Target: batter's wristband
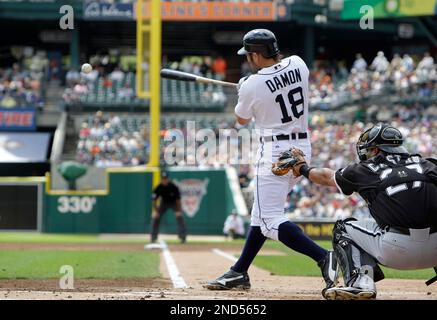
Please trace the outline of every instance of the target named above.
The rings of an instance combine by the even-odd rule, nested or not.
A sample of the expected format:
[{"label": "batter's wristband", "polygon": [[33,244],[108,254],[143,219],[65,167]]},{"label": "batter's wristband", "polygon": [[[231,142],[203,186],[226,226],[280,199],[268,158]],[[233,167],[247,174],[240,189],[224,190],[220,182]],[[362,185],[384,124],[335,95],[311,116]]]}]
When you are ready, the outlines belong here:
[{"label": "batter's wristband", "polygon": [[314,167],[310,167],[306,164],[305,164],[300,167],[299,172],[300,174],[308,179],[309,179],[309,174],[312,169],[314,169]]}]

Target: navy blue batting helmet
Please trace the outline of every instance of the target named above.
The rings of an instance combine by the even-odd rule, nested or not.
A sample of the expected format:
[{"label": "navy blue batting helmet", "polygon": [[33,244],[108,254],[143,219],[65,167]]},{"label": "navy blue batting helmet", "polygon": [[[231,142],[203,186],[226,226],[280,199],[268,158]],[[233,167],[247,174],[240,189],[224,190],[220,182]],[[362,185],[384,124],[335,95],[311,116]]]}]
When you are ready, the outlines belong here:
[{"label": "navy blue batting helmet", "polygon": [[276,38],[274,34],[270,30],[264,29],[255,29],[250,31],[244,36],[243,41],[243,46],[238,52],[239,55],[244,55],[248,53],[257,53],[261,54],[266,58],[271,58],[279,54],[279,50]]}]

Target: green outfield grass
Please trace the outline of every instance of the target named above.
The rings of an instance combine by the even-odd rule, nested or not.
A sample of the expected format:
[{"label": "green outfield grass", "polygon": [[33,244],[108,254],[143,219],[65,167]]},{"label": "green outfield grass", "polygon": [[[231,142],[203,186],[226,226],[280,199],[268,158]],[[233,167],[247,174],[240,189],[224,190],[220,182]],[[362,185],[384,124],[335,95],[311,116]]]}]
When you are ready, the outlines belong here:
[{"label": "green outfield grass", "polygon": [[[255,258],[254,263],[257,267],[264,269],[276,275],[289,276],[320,276],[320,270],[313,260],[303,255],[291,250],[283,244],[279,242],[268,239],[264,246],[267,249],[274,249],[285,253],[286,255],[283,256],[263,255],[261,251],[259,255]],[[429,279],[436,275],[433,269],[403,271],[382,267],[386,278],[405,279]],[[207,245],[217,244],[219,248],[225,246],[230,247],[243,248],[245,240],[235,240],[231,241],[227,241],[220,244],[216,242],[197,242],[194,244],[209,244]],[[320,246],[326,249],[332,249],[332,241],[316,241]]]},{"label": "green outfield grass", "polygon": [[[59,278],[59,268],[63,265],[73,265],[77,278],[118,278],[141,277],[159,277],[159,253],[147,251],[141,252],[129,252],[108,250],[102,251],[48,250],[41,251],[19,250],[12,251],[5,250],[0,252],[0,278]],[[271,255],[263,255],[262,251],[254,261],[255,265],[276,275],[293,276],[320,276],[320,270],[312,260],[305,256],[291,250],[279,242],[268,240],[263,248],[277,250],[283,252],[285,256]],[[136,238],[107,238],[95,235],[45,234],[29,232],[0,232],[0,248],[2,243],[50,243],[73,244],[86,244],[124,243],[141,244],[148,243],[148,236]],[[387,278],[414,279],[428,279],[436,275],[432,269],[407,271],[401,271],[382,267]],[[244,240],[239,240],[219,242],[211,241],[192,241],[188,239],[188,244],[215,246],[219,248],[232,247],[239,250],[243,248]],[[318,244],[326,249],[332,248],[331,241],[317,241]],[[179,240],[168,241],[169,244],[179,244]]]},{"label": "green outfield grass", "polygon": [[3,243],[59,243],[72,244],[87,243],[91,244],[108,243],[143,243],[149,242],[148,239],[149,239],[145,234],[144,237],[128,239],[128,238],[113,239],[109,238],[103,238],[97,235],[66,234],[48,234],[32,232],[0,232],[0,245],[3,241]]},{"label": "green outfield grass", "polygon": [[5,250],[0,253],[0,279],[41,279],[60,278],[60,268],[64,265],[69,265],[73,267],[74,271],[74,277],[77,279],[110,279],[133,278],[147,278],[160,277],[159,268],[159,254],[155,252],[97,251],[81,251],[77,250],[53,251],[37,251],[27,250],[13,251]]},{"label": "green outfield grass", "polygon": [[[283,252],[288,254],[289,253],[293,251],[289,249],[289,248],[280,242],[279,241],[267,240],[266,244],[265,245],[266,248],[275,249]],[[326,249],[332,249],[332,242],[330,241],[316,241],[317,244]]]},{"label": "green outfield grass", "polygon": [[[272,274],[284,276],[321,276],[320,270],[312,260],[298,253],[291,253],[286,256],[279,256],[261,255],[256,257],[254,264],[258,267],[270,271]],[[426,280],[431,278],[436,275],[433,269],[400,271],[383,267],[382,268],[385,274],[386,278],[407,279],[422,279]]]},{"label": "green outfield grass", "polygon": [[[280,256],[260,255],[255,258],[254,264],[263,269],[267,270],[276,275],[289,276],[321,276],[320,270],[313,260],[303,255],[291,250],[281,243],[278,242],[268,241],[266,247],[279,250],[287,254],[284,256]],[[385,274],[386,278],[409,279],[429,279],[436,275],[433,269],[403,271],[382,267]],[[316,241],[319,245],[326,249],[332,248],[332,245],[330,241]]]}]

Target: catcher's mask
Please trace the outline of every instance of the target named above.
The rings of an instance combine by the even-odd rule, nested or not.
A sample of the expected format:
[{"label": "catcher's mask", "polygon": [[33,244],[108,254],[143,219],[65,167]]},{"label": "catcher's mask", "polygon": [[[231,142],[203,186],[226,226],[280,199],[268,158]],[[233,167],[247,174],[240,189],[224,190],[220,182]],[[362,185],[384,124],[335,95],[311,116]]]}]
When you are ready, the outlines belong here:
[{"label": "catcher's mask", "polygon": [[378,124],[364,131],[360,136],[356,145],[357,153],[360,161],[364,161],[368,159],[367,153],[367,149],[376,147],[381,150],[387,153],[392,154],[409,154],[405,147],[402,146],[404,140],[401,132],[397,129],[392,126],[385,124]]}]

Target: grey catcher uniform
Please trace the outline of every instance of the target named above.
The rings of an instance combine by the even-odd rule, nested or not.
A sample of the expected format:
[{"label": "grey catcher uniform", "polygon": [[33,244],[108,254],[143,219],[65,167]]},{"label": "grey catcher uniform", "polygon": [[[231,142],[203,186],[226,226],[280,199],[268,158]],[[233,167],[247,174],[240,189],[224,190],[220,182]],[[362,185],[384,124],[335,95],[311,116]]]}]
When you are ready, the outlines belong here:
[{"label": "grey catcher uniform", "polygon": [[403,155],[383,154],[358,164],[354,164],[336,172],[335,177],[339,190],[346,195],[350,195],[354,192],[358,192],[368,203],[371,214],[375,220],[352,221],[345,222],[345,228],[351,239],[355,242],[364,250],[376,258],[379,263],[388,267],[399,269],[419,269],[437,266],[437,167],[432,161],[424,159],[417,155],[401,154]]},{"label": "grey catcher uniform", "polygon": [[[333,245],[337,260],[341,268],[346,287],[335,287],[327,289],[324,296],[328,299],[369,299],[377,297],[375,282],[382,280],[384,276],[378,264],[401,270],[432,268],[437,266],[437,159],[424,159],[419,155],[411,155],[402,145],[404,140],[400,131],[386,124],[379,124],[363,132],[357,144],[357,152],[361,161],[334,172],[327,168],[312,168],[304,164],[299,169],[299,173],[316,183],[324,185],[336,185],[340,192],[347,195],[357,192],[367,202],[372,219],[357,221],[353,218],[337,221],[333,231]],[[436,281],[436,276],[426,284]]]}]

